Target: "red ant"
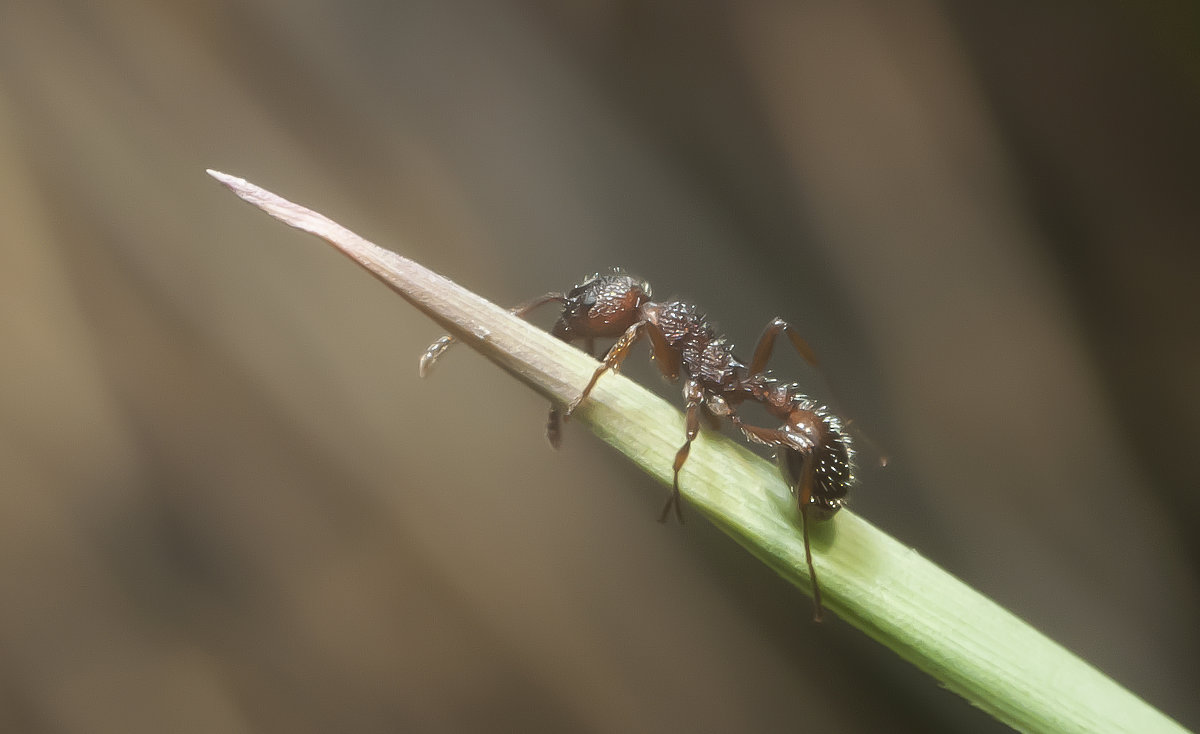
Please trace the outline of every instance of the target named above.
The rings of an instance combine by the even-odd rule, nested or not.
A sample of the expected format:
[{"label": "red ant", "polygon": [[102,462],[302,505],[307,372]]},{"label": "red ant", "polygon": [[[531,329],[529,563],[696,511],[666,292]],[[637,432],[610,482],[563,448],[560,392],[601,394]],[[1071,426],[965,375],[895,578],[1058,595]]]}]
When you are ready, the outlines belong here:
[{"label": "red ant", "polygon": [[[817,621],[821,618],[821,597],[809,545],[808,526],[810,511],[819,519],[828,519],[841,508],[852,480],[852,444],[841,422],[825,408],[798,391],[796,383],[781,383],[765,370],[776,340],[783,333],[805,361],[816,366],[815,354],[785,320],[773,318],[758,341],[749,367],[736,358],[726,340],[720,337],[696,307],[680,301],[652,302],[649,284],[615,269],[612,273],[594,275],[566,294],[550,293],[511,310],[522,317],[541,304],[561,302],[564,309],[550,333],[567,342],[583,340],[589,355],[593,353],[595,338],[618,337],[578,398],[562,414],[556,405],[551,408],[547,431],[552,446],[560,442],[560,423],[577,409],[607,370],[617,371],[635,344],[644,336],[649,338],[653,358],[663,375],[675,381],[683,373],[686,405],[686,439],[674,458],[673,488],[658,518],[665,521],[673,506],[680,523],[683,519],[678,477],[698,433],[702,413],[714,421],[725,415],[751,441],[776,448],[777,461],[800,509],[806,558],[812,581]],[[748,401],[760,404],[784,425],[775,430],[746,424],[735,413],[737,406]],[[426,375],[434,362],[455,340],[447,335],[433,343],[420,359],[420,374]]]}]

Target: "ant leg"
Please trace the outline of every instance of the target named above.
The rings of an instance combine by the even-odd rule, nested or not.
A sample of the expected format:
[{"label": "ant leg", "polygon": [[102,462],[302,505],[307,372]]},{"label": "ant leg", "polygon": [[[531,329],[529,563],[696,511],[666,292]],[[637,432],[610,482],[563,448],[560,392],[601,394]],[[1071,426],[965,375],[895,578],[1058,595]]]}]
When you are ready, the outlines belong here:
[{"label": "ant leg", "polygon": [[820,587],[812,558],[809,536],[809,510],[811,506],[812,488],[814,469],[814,462],[811,454],[806,454],[799,484],[796,489],[796,493],[802,520],[802,532],[806,561],[809,571],[814,603],[814,621],[821,622],[822,618],[823,607]]},{"label": "ant leg", "polygon": [[[775,342],[780,333],[785,334],[796,350],[807,363],[817,370],[827,388],[833,393],[829,380],[822,370],[814,350],[796,331],[793,327],[781,318],[777,317],[767,325],[755,348],[749,369],[750,375],[758,375],[764,372],[773,350]],[[884,454],[876,442],[861,428],[856,428],[855,432],[878,454],[880,466],[887,466],[888,456]],[[836,395],[831,395],[835,408],[841,402]],[[847,429],[854,421],[849,419],[846,423]]]},{"label": "ant leg", "polygon": [[423,378],[427,376],[439,357],[457,341],[452,335],[443,335],[433,342],[420,357],[418,370],[419,376]]},{"label": "ant leg", "polygon": [[561,413],[560,409],[557,405],[552,404],[548,416],[546,430],[547,439],[551,446],[556,449],[560,447],[561,441]]},{"label": "ant leg", "polygon": [[[546,429],[547,439],[552,447],[556,449],[560,447],[561,437],[562,410],[558,404],[552,402],[549,412]],[[584,342],[584,351],[590,356],[594,356],[595,348],[595,338],[587,337]]]},{"label": "ant leg", "polygon": [[[442,354],[458,341],[456,337],[449,335],[444,335],[433,342],[422,355],[419,361],[419,377],[426,377]],[[523,318],[530,312],[538,307],[551,302],[565,303],[566,298],[564,294],[556,292],[551,292],[510,309],[511,314]]]},{"label": "ant leg", "polygon": [[681,367],[681,352],[670,345],[658,325],[647,322],[646,331],[650,339],[652,360],[656,363],[662,375],[673,382],[678,378]]},{"label": "ant leg", "polygon": [[788,442],[788,434],[781,430],[764,428],[744,423],[737,414],[730,415],[731,421],[743,434],[750,441],[779,449],[786,446]]},{"label": "ant leg", "polygon": [[[419,362],[419,375],[423,378],[429,374],[437,360],[452,346],[458,341],[454,336],[444,335],[431,344],[422,355]],[[566,299],[564,294],[557,292],[551,292],[510,309],[513,315],[524,318],[528,313],[545,304],[553,302],[564,303]],[[547,438],[553,448],[558,448],[561,440],[560,419],[560,411],[556,405],[552,405],[550,411],[547,424]],[[593,340],[588,340],[589,354],[594,345]],[[556,334],[560,339],[562,335]],[[562,339],[569,342],[569,339]]]},{"label": "ant leg", "polygon": [[633,324],[626,331],[608,351],[601,364],[594,372],[590,380],[581,393],[567,408],[563,415],[563,419],[567,420],[590,393],[601,376],[607,371],[611,369],[615,371],[628,355],[630,350],[642,336],[642,331],[646,322],[640,321]]},{"label": "ant leg", "polygon": [[780,464],[791,491],[796,497],[801,515],[802,534],[806,563],[809,571],[814,601],[814,621],[821,622],[823,609],[820,587],[812,558],[809,536],[809,510],[811,503],[815,468],[811,451],[804,451],[788,445],[788,434],[783,431],[748,425],[742,422],[738,416],[734,415],[730,419],[750,441],[774,447],[777,452],[787,452],[800,455],[802,464],[798,477],[793,474],[790,461],[781,460]]},{"label": "ant leg", "polygon": [[683,523],[682,502],[679,486],[679,473],[686,461],[690,453],[690,447],[699,432],[699,420],[700,402],[689,400],[686,415],[686,441],[676,454],[673,467],[674,473],[672,491],[663,507],[658,519],[660,523],[665,522],[673,505],[678,522]]},{"label": "ant leg", "polygon": [[813,348],[787,322],[780,318],[776,317],[768,325],[761,336],[755,348],[749,370],[750,374],[756,375],[764,372],[773,350],[775,341],[780,333],[784,333],[802,358],[812,366],[819,369],[819,363]]}]

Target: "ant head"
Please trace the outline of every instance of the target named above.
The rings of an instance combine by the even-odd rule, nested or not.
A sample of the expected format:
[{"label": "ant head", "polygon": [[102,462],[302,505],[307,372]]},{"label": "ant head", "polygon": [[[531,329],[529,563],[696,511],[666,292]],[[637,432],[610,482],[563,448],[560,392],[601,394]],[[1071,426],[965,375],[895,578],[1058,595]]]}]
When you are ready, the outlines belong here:
[{"label": "ant head", "polygon": [[612,272],[592,275],[567,293],[564,307],[560,320],[560,328],[570,335],[577,338],[618,337],[636,322],[643,320],[641,307],[650,301],[651,291],[647,282],[615,268]]}]

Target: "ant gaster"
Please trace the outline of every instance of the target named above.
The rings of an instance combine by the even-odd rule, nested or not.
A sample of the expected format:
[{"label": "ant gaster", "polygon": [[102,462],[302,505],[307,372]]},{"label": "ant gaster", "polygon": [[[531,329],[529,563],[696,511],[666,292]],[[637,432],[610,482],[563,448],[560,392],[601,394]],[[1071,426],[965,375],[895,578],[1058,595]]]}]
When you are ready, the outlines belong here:
[{"label": "ant gaster", "polygon": [[[765,370],[778,336],[785,335],[803,359],[815,366],[816,357],[808,345],[784,319],[772,319],[760,337],[748,366],[733,355],[731,344],[721,338],[695,306],[680,301],[654,302],[648,284],[618,270],[590,277],[566,294],[550,293],[511,310],[519,317],[546,303],[559,302],[564,308],[550,333],[567,342],[583,341],[587,352],[593,355],[595,338],[618,337],[578,398],[562,414],[556,405],[551,407],[546,433],[552,445],[559,445],[561,419],[569,418],[608,370],[617,371],[637,341],[648,336],[653,358],[663,375],[672,380],[684,377],[683,393],[687,404],[685,442],[677,452],[673,467],[673,487],[658,519],[664,522],[673,507],[678,520],[683,521],[678,477],[699,431],[701,414],[714,420],[727,416],[748,440],[774,448],[779,466],[799,506],[807,565],[812,581],[817,620],[821,620],[821,597],[810,549],[808,533],[809,516],[826,520],[841,508],[852,481],[852,444],[840,420],[825,408],[800,392],[797,383],[782,383]],[[757,403],[783,424],[777,430],[745,424],[736,413],[737,406],[747,401]],[[422,377],[455,340],[446,335],[432,344],[419,361]]]}]

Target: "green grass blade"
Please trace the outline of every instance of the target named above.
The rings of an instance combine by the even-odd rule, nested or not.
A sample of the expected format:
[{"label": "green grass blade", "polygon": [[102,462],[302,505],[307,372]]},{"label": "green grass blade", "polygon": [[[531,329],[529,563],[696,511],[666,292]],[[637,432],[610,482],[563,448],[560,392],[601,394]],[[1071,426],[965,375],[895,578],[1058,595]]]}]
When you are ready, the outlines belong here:
[{"label": "green grass blade", "polygon": [[[984,596],[845,509],[831,521],[813,526],[813,553],[827,607],[964,698],[1018,730],[1034,732],[1124,732],[1146,734],[1184,731],[1178,724]],[[369,242],[328,219],[235,177],[208,171],[237,195],[287,224],[320,237],[347,255],[467,344],[548,398],[565,403],[574,399],[597,365],[593,359],[430,270]],[[699,438],[680,478],[684,496],[693,506],[787,580],[811,592],[797,513],[774,466],[733,441],[707,434]],[[636,384],[619,376],[605,376],[578,413],[578,419],[664,484],[671,484],[671,465],[685,429],[680,411]]]}]

